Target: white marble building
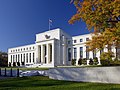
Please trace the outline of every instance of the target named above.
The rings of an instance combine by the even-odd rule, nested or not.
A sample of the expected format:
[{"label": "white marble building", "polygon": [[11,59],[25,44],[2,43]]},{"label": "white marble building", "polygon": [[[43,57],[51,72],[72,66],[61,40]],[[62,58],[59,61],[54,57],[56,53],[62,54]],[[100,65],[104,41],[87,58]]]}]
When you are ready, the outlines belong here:
[{"label": "white marble building", "polygon": [[18,65],[17,62],[20,62],[20,66],[33,67],[53,67],[63,65],[71,65],[72,53],[72,37],[70,36],[60,29],[56,29],[48,31],[42,33],[36,34],[36,39],[35,44],[23,46],[13,48],[9,48],[8,51],[8,66],[11,62],[11,66],[13,66],[13,62],[16,66]]},{"label": "white marble building", "polygon": [[[18,63],[19,61],[20,66],[31,67],[50,67],[71,65],[71,60],[74,59],[79,60],[79,58],[85,58],[90,59],[88,58],[98,57],[99,59],[100,53],[100,52],[95,53],[91,52],[86,52],[86,48],[87,48],[84,43],[91,38],[91,35],[89,34],[81,35],[72,37],[66,33],[62,30],[58,28],[59,29],[56,29],[44,32],[37,34],[36,35],[36,39],[35,44],[23,46],[13,48],[9,48],[8,51],[8,65],[14,66],[13,65],[19,66]],[[116,52],[115,48],[112,48],[113,52]],[[106,51],[106,49],[103,50]],[[77,62],[76,65],[78,64]]]}]

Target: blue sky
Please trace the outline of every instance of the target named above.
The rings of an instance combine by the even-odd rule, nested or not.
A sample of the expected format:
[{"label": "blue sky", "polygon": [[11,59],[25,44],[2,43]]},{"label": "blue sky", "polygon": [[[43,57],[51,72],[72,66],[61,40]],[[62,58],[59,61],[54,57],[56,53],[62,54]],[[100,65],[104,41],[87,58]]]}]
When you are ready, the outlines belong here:
[{"label": "blue sky", "polygon": [[13,47],[30,44],[35,43],[35,34],[48,30],[48,23],[49,17],[53,22],[51,28],[52,29],[56,28],[60,28],[72,36],[73,36],[81,34],[89,33],[84,22],[80,21],[75,23],[74,25],[70,25],[68,22],[69,19],[76,13],[76,9],[73,4],[70,4],[70,0],[0,0],[0,50],[7,52],[7,49],[11,47]]}]

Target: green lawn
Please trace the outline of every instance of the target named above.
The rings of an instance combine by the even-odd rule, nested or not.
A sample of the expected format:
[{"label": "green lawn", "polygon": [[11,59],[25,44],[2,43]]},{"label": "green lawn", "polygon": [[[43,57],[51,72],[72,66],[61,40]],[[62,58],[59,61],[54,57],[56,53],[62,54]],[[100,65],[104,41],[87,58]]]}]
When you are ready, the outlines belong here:
[{"label": "green lawn", "polygon": [[0,80],[0,90],[120,90],[120,84],[107,84],[93,83],[89,83],[77,82],[63,81],[53,80],[48,78],[48,77],[39,76],[35,76],[33,77],[29,77],[15,78]]}]

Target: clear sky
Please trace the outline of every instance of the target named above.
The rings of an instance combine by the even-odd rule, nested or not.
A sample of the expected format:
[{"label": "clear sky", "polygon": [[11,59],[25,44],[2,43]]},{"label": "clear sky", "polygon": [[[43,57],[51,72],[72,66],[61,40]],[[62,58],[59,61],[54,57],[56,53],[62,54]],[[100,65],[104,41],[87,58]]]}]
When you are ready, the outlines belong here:
[{"label": "clear sky", "polygon": [[87,30],[85,23],[81,21],[78,22],[73,25],[69,25],[68,21],[72,16],[72,15],[76,13],[76,9],[73,4],[70,4],[70,0],[0,0],[0,50],[7,52],[7,49],[11,47],[14,47],[24,45],[31,44],[35,43],[35,34],[48,30],[48,22],[49,18],[53,21],[51,29],[60,28],[72,36],[78,35],[81,34],[89,33]]}]

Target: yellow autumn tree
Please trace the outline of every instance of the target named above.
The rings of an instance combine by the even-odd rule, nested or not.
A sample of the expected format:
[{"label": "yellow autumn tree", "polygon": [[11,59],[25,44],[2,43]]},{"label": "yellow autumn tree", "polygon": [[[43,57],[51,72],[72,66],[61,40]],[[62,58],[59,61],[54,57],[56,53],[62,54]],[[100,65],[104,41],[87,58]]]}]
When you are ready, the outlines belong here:
[{"label": "yellow autumn tree", "polygon": [[108,51],[112,50],[111,49],[112,44],[113,45],[117,48],[120,44],[120,21],[119,23],[120,19],[120,0],[71,0],[71,2],[73,2],[77,10],[76,14],[74,15],[73,16],[69,21],[70,24],[74,24],[74,22],[81,20],[85,22],[87,26],[88,30],[94,30],[94,35],[93,35],[91,40],[85,44],[89,46],[89,50],[92,51],[96,49],[97,48],[99,50],[103,49],[107,44]]}]

